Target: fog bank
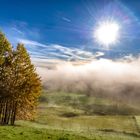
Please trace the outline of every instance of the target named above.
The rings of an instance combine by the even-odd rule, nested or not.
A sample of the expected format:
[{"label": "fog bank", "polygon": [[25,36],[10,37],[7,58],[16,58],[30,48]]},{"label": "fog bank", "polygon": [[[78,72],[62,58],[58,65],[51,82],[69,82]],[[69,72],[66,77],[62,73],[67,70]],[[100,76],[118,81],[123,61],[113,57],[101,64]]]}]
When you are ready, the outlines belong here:
[{"label": "fog bank", "polygon": [[68,62],[64,62],[57,64],[52,68],[50,69],[42,67],[37,67],[38,72],[42,78],[43,84],[44,85],[46,89],[56,91],[78,92],[84,93],[88,95],[91,95],[101,97],[110,97],[116,99],[121,100],[132,103],[139,103],[140,97],[140,58],[131,58],[132,59],[128,58],[116,60],[104,59],[95,59],[89,62],[74,62],[76,63]]}]

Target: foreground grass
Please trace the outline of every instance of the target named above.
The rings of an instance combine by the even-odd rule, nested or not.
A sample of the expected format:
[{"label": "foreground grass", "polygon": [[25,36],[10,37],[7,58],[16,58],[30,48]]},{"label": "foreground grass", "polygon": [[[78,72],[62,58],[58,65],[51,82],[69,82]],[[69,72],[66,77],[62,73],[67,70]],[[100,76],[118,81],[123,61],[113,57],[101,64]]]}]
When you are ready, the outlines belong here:
[{"label": "foreground grass", "polygon": [[15,126],[17,127],[7,126],[1,126],[0,129],[0,139],[3,140],[40,140],[38,139],[43,140],[68,140],[66,139],[75,140],[88,140],[88,138],[82,136],[76,135],[72,133],[65,132],[60,130],[54,130],[42,129],[44,128],[40,129],[31,127]]},{"label": "foreground grass", "polygon": [[38,139],[43,140],[139,140],[140,138],[139,136],[130,134],[111,132],[106,132],[94,131],[94,133],[86,133],[81,131],[77,132],[72,131],[60,130],[54,129],[40,128],[25,126],[14,126],[16,127],[8,126],[1,126],[0,129],[0,139],[3,140],[40,140]]}]

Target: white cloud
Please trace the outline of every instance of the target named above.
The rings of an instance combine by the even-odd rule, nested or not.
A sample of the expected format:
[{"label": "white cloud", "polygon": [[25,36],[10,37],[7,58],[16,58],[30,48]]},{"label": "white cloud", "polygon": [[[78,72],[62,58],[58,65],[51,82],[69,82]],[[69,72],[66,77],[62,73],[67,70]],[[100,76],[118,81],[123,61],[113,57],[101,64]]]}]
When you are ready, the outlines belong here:
[{"label": "white cloud", "polygon": [[[93,53],[79,48],[67,47],[61,45],[55,44],[43,44],[39,42],[31,40],[25,39],[18,39],[18,41],[26,45],[29,50],[30,48],[31,55],[32,53],[35,57],[35,55],[39,57],[45,57],[46,55],[46,58],[50,57],[50,59],[54,58],[66,60],[75,60],[73,61],[80,60],[90,60],[97,57],[103,56],[104,54],[103,52],[99,52]],[[33,45],[34,47],[34,48],[32,47]]]},{"label": "white cloud", "polygon": [[21,38],[17,39],[17,41],[26,45],[38,46],[43,47],[47,47],[47,45],[42,44],[36,41],[25,39],[19,39]]}]

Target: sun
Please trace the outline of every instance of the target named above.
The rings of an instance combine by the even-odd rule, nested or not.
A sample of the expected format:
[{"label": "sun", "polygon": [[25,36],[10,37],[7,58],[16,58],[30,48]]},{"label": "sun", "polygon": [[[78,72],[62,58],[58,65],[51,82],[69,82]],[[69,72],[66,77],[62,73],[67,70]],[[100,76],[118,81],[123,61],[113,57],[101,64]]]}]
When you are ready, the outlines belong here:
[{"label": "sun", "polygon": [[94,31],[94,37],[98,43],[105,46],[110,46],[108,45],[114,44],[118,41],[119,35],[119,24],[118,24],[115,22],[110,22],[112,21],[108,22],[110,21],[106,21],[101,23],[96,27],[96,29]]}]

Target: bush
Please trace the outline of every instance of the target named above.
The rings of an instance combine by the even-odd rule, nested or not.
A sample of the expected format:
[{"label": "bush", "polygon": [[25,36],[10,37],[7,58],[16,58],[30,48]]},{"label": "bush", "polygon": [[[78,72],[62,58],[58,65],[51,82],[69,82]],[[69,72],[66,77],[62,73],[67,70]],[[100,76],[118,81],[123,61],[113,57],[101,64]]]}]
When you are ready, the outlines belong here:
[{"label": "bush", "polygon": [[68,117],[67,118],[71,117],[75,117],[79,115],[78,114],[73,112],[66,112],[68,113],[64,113],[60,116],[64,117]]}]

